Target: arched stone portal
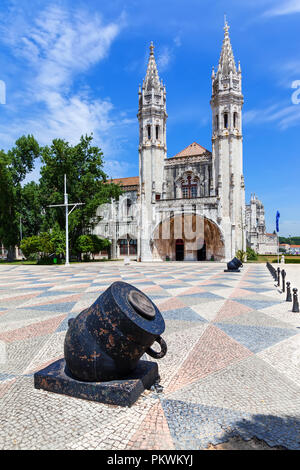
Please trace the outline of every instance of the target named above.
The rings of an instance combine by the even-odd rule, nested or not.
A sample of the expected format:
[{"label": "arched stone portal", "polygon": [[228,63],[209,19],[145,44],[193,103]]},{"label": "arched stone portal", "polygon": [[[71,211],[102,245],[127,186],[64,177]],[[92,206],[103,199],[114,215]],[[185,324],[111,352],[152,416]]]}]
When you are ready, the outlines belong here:
[{"label": "arched stone portal", "polygon": [[224,244],[220,230],[216,224],[207,218],[194,214],[181,214],[162,221],[156,228],[153,234],[153,255],[161,259],[179,260],[178,252],[180,247],[184,254],[183,259],[193,261],[202,261],[214,259],[215,260],[220,260],[224,258]]}]

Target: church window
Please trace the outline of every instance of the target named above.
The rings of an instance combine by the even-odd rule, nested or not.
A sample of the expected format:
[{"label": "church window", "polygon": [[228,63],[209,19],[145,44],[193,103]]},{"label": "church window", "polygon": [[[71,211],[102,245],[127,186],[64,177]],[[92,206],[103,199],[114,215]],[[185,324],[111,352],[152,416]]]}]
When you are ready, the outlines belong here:
[{"label": "church window", "polygon": [[188,188],[187,186],[183,186],[182,189],[182,197],[184,198],[188,198],[189,196],[188,197],[189,191],[188,193]]},{"label": "church window", "polygon": [[148,140],[152,139],[151,138],[151,126],[149,125],[147,126],[148,136]]},{"label": "church window", "polygon": [[198,186],[194,185],[192,186],[191,187],[191,197],[193,198],[197,197],[197,187]]},{"label": "church window", "polygon": [[160,139],[159,138],[159,127],[160,126],[156,125],[156,140]]},{"label": "church window", "polygon": [[136,255],[137,253],[137,240],[133,239],[132,238],[129,242],[129,254],[132,255]]},{"label": "church window", "polygon": [[226,128],[227,130],[228,126],[228,113],[226,113],[228,112],[224,113],[224,128]]},{"label": "church window", "polygon": [[156,194],[156,200],[160,200],[160,194]]},{"label": "church window", "polygon": [[238,113],[236,112],[235,111],[233,116],[234,122],[234,128],[237,128],[238,126]]},{"label": "church window", "polygon": [[131,215],[131,211],[130,210],[132,205],[132,201],[131,200],[127,198],[126,203],[127,214],[125,215],[129,216]]},{"label": "church window", "polygon": [[190,174],[187,178],[187,181],[184,181],[182,184],[182,198],[192,198],[197,197],[197,183],[193,182],[192,183],[192,178]]},{"label": "church window", "polygon": [[121,239],[120,242],[120,254],[123,255],[127,255],[128,253],[128,241],[125,239]]},{"label": "church window", "polygon": [[219,115],[216,115],[215,120],[215,124],[216,130],[219,130]]}]

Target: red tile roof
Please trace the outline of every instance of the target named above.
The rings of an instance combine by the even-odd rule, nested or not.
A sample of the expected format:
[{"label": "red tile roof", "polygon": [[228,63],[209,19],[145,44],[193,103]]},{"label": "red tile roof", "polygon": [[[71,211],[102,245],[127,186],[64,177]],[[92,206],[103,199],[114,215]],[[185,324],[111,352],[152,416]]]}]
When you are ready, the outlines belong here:
[{"label": "red tile roof", "polygon": [[194,142],[191,144],[173,157],[170,158],[172,158],[193,156],[199,156],[207,153],[211,153],[208,150],[197,143],[195,142]]},{"label": "red tile roof", "polygon": [[115,184],[119,184],[122,186],[135,186],[139,185],[139,176],[135,176],[137,177],[129,177],[113,179],[109,180],[109,182],[111,182]]}]

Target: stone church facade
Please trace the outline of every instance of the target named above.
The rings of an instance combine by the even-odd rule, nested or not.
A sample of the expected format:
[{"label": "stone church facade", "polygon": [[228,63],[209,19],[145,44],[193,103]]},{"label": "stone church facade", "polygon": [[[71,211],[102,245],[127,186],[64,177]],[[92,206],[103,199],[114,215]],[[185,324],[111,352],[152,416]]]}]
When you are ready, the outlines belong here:
[{"label": "stone church facade", "polygon": [[141,261],[178,260],[229,260],[235,256],[237,250],[245,250],[247,241],[246,222],[245,189],[243,171],[243,152],[242,111],[243,103],[241,66],[236,66],[229,35],[229,26],[225,22],[223,43],[217,72],[212,72],[212,94],[210,103],[212,111],[212,152],[194,142],[174,156],[167,158],[167,132],[166,89],[159,77],[152,42],[150,48],[150,53],[146,76],[138,92],[139,100],[138,114],[139,128],[139,176],[112,180],[122,186],[123,193],[119,199],[98,208],[98,214],[102,218],[93,232],[112,241],[111,258],[131,257]]},{"label": "stone church facade", "polygon": [[277,254],[278,250],[278,242],[277,235],[275,234],[266,233],[265,217],[265,213],[264,206],[254,193],[251,197],[250,202],[246,207],[246,225],[247,241],[247,245],[255,251],[260,254]]}]

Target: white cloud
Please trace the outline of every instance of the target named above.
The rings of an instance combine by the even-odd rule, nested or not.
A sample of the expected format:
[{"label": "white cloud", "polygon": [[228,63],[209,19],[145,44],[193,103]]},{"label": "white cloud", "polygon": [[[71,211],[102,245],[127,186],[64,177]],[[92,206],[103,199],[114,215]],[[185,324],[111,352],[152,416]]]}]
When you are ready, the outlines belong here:
[{"label": "white cloud", "polygon": [[107,174],[110,178],[120,178],[125,177],[127,176],[129,172],[136,174],[136,165],[131,164],[127,162],[114,160],[107,160],[104,165],[104,169]]},{"label": "white cloud", "polygon": [[300,0],[286,0],[284,1],[280,0],[275,7],[268,10],[264,13],[264,16],[279,16],[292,14],[296,13],[300,13]]},{"label": "white cloud", "polygon": [[157,64],[159,72],[161,72],[165,71],[168,67],[171,61],[172,57],[172,51],[170,47],[166,46],[162,48],[162,49],[158,55],[157,60]]},{"label": "white cloud", "polygon": [[122,136],[122,125],[126,130],[132,122],[124,112],[122,117],[118,116],[109,98],[93,98],[91,90],[86,86],[82,91],[74,87],[75,76],[84,73],[108,55],[112,44],[125,24],[123,14],[115,22],[105,23],[100,15],[96,13],[91,14],[81,9],[68,10],[52,5],[37,15],[33,23],[23,23],[17,29],[14,22],[6,24],[6,42],[26,70],[26,85],[22,95],[23,117],[14,117],[13,125],[9,124],[3,131],[4,140],[12,140],[25,133],[33,133],[41,144],[47,144],[55,137],[64,138],[72,143],[77,142],[82,134],[94,134],[95,141],[102,149],[110,152],[114,147],[113,139],[116,132]]},{"label": "white cloud", "polygon": [[300,105],[292,104],[292,101],[291,104],[282,103],[274,104],[265,108],[261,109],[254,109],[244,112],[243,117],[243,122],[246,124],[253,124],[258,125],[264,123],[274,123],[279,129],[283,130],[300,124]]}]

